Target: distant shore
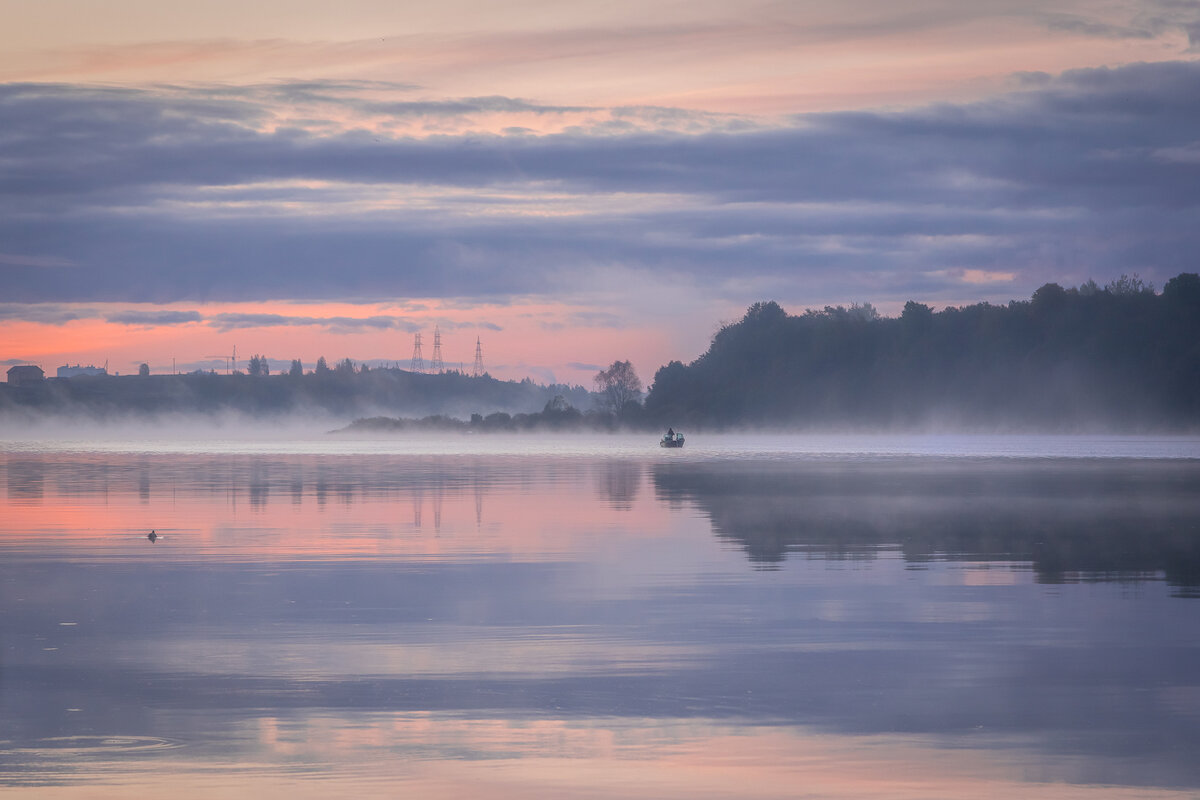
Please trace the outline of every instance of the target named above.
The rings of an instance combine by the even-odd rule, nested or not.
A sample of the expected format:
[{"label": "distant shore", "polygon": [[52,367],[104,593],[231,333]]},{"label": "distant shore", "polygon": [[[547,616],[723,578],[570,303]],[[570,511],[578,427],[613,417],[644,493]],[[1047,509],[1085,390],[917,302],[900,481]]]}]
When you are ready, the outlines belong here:
[{"label": "distant shore", "polygon": [[414,432],[505,433],[577,432],[588,433],[629,432],[655,432],[660,426],[628,408],[623,415],[602,411],[582,412],[568,405],[564,408],[547,408],[540,412],[511,414],[499,411],[488,415],[472,414],[468,421],[444,415],[432,415],[420,418],[413,418],[378,416],[356,419],[344,427],[329,432],[335,434],[362,433],[410,433]]}]

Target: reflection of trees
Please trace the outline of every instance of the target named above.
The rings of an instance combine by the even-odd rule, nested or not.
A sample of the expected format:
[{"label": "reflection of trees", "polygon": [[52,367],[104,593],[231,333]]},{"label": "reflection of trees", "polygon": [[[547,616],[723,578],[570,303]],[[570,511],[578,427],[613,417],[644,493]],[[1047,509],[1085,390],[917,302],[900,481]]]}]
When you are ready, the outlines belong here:
[{"label": "reflection of trees", "polygon": [[249,493],[249,499],[251,507],[260,511],[266,507],[270,492],[270,481],[268,472],[260,463],[251,467],[248,487]]},{"label": "reflection of trees", "polygon": [[979,461],[962,459],[933,462],[812,462],[801,464],[667,464],[656,466],[653,477],[659,498],[692,501],[711,518],[716,535],[740,545],[754,564],[769,569],[794,552],[832,559],[871,558],[880,550],[899,550],[907,560],[1030,561],[1040,581],[1137,579],[1161,574],[1173,585],[1194,591],[1200,584],[1200,478],[1200,466],[1191,462],[1077,461]]},{"label": "reflection of trees", "polygon": [[137,474],[138,472],[138,493],[140,501],[144,504],[149,503],[151,490],[150,475],[150,466],[143,462],[138,465]]},{"label": "reflection of trees", "polygon": [[15,500],[41,500],[43,496],[45,475],[46,471],[44,464],[38,459],[10,459],[6,465],[6,477],[8,498]]},{"label": "reflection of trees", "polygon": [[637,462],[629,461],[606,461],[597,469],[597,494],[615,508],[626,510],[632,507],[640,488],[643,467]]},{"label": "reflection of trees", "polygon": [[48,381],[20,392],[0,380],[0,412],[19,414],[24,411],[71,416],[120,417],[136,420],[139,414],[236,411],[264,419],[276,414],[320,409],[348,419],[389,410],[415,415],[452,414],[462,418],[479,409],[492,409],[512,414],[536,411],[558,394],[576,408],[591,406],[592,396],[585,388],[498,380],[489,376],[473,377],[454,370],[427,375],[394,368],[357,369],[352,359],[342,358],[332,369],[322,356],[317,362],[315,373],[306,373],[293,362],[292,374],[270,375],[266,357],[255,356],[250,365],[251,374],[149,375]]},{"label": "reflection of trees", "polygon": [[280,456],[270,455],[118,455],[43,454],[17,458],[0,455],[0,487],[6,487],[8,499],[49,501],[58,498],[112,497],[129,496],[146,503],[167,487],[184,495],[219,497],[236,504],[246,499],[254,510],[263,510],[280,501],[300,505],[307,499],[323,506],[332,499],[349,506],[367,500],[421,498],[424,493],[434,499],[434,517],[440,517],[443,499],[472,496],[477,519],[482,515],[483,497],[496,480],[504,478],[505,465],[473,464],[468,467],[452,459],[396,456],[327,457],[315,455]]}]

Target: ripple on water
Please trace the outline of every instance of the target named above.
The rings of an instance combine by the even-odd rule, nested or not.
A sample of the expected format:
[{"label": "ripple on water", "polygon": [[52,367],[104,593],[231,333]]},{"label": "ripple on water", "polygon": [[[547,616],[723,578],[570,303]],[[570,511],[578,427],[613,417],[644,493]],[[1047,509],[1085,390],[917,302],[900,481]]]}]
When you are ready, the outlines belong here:
[{"label": "ripple on water", "polygon": [[172,750],[183,747],[181,742],[160,737],[128,735],[111,736],[91,735],[80,735],[76,736],[52,737],[31,741],[26,746],[14,749],[14,752],[41,756],[48,759],[55,758],[86,758],[105,757]]}]

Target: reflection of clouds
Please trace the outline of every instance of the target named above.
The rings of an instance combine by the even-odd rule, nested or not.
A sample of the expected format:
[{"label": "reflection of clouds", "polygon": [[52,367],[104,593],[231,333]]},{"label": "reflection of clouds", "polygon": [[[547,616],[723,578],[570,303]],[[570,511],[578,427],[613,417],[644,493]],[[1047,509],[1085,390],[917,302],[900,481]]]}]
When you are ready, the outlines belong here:
[{"label": "reflection of clouds", "polygon": [[[46,797],[213,797],[218,796],[326,798],[335,779],[338,795],[370,798],[404,796],[442,800],[467,797],[525,800],[530,797],[583,798],[746,798],[750,800],[791,800],[799,796],[837,800],[957,800],[970,797],[1036,797],[1048,800],[1192,800],[1189,790],[1069,783],[1060,777],[1074,765],[1021,749],[940,748],[926,737],[901,735],[857,736],[833,735],[773,726],[735,725],[704,719],[621,720],[612,718],[523,720],[428,713],[367,713],[348,716],[333,711],[250,718],[236,735],[243,751],[188,757],[189,751],[146,740],[146,746],[120,749],[117,737],[77,741],[64,755],[51,745],[19,754],[39,762],[38,778],[60,784],[37,790]],[[81,757],[94,769],[121,780],[111,788],[72,782]]]},{"label": "reflection of clouds", "polygon": [[956,577],[964,586],[1012,586],[1026,582],[1029,578],[1015,565],[1002,562],[994,567],[987,566],[979,567],[972,567],[959,571]]},{"label": "reflection of clouds", "polygon": [[338,625],[274,626],[271,636],[248,640],[242,637],[190,639],[159,638],[125,642],[120,651],[111,653],[112,666],[133,667],[167,673],[304,678],[317,674],[340,680],[367,677],[483,679],[494,676],[535,679],[550,676],[663,672],[706,652],[702,646],[630,641],[596,636],[584,630],[572,634],[556,628],[455,625],[416,623],[409,626],[389,626],[386,634],[379,630],[371,641],[358,641],[342,636]]},{"label": "reflection of clouds", "polygon": [[[255,786],[278,795],[299,770],[335,778],[356,796],[410,789],[413,796],[566,796],[585,785],[592,796],[795,796],[797,787],[821,797],[1078,796],[1131,797],[1113,784],[1136,786],[1140,797],[1174,796],[1145,786],[1200,786],[1186,743],[1196,732],[1194,610],[1159,586],[1038,586],[1022,562],[995,559],[1017,539],[975,535],[1006,530],[1004,470],[896,473],[861,462],[773,476],[745,461],[672,479],[651,467],[658,503],[636,493],[643,466],[586,459],[73,456],[51,456],[17,475],[42,475],[48,502],[5,505],[0,566],[0,614],[5,646],[0,738],[28,749],[0,751],[0,781],[40,760],[57,778],[69,766],[34,751],[42,740],[80,729],[185,742],[169,761],[101,755],[101,767],[124,779],[203,785],[214,796]],[[1051,463],[1021,479],[1020,505],[1037,517],[1072,497],[1065,514],[1106,514],[1112,506],[1092,502],[1098,486],[1122,503],[1122,486],[1140,489],[1174,473],[1123,463],[1115,478],[1099,467],[1082,482],[1054,477],[1062,465]],[[711,533],[739,534],[787,515],[808,538],[770,573],[755,573]],[[853,548],[822,539],[855,514],[871,520]],[[1150,506],[1187,510],[1191,502],[1164,490]],[[153,547],[135,527],[153,517],[163,538]],[[432,497],[441,492],[441,536],[429,529]],[[244,501],[255,482],[266,488],[261,512]],[[922,532],[902,550],[888,540],[896,532]],[[1028,784],[1026,775],[1050,782],[1106,783],[1104,787]],[[149,474],[149,504],[141,503],[141,474]],[[408,519],[424,503],[425,531]]]}]

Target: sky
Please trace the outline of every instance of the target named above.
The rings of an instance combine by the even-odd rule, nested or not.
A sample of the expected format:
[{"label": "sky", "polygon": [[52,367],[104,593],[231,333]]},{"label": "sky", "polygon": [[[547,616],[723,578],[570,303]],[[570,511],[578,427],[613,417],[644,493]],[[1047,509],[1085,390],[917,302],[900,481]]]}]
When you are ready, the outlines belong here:
[{"label": "sky", "polygon": [[1025,298],[1047,281],[1069,286],[1135,274],[1155,285],[1197,268],[1200,228],[1200,3],[1180,0],[730,2],[726,0],[579,2],[448,0],[434,4],[377,0],[160,3],[145,0],[0,0],[0,292],[0,364],[107,364],[113,372],[227,369],[232,355],[264,354],[278,370],[297,357],[310,370],[318,356],[408,367],[418,332],[428,362],[437,329],[446,366],[471,368],[478,339],[488,371],[496,377],[586,385],[611,361],[630,359],[646,384],[668,360],[690,361],[705,351],[713,333],[758,300],[775,300],[790,312],[865,301],[892,316],[910,299],[936,307]]}]

